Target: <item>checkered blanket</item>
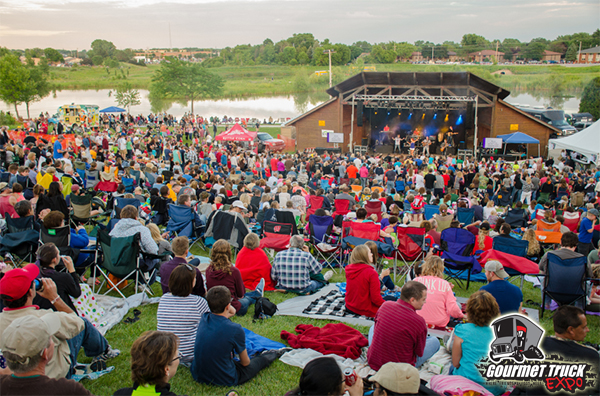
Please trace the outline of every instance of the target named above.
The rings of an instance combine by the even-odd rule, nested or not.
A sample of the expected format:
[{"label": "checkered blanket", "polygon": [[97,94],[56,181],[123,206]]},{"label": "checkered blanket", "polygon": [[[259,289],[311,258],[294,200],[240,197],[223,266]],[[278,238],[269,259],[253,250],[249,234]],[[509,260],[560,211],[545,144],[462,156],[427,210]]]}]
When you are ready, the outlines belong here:
[{"label": "checkered blanket", "polygon": [[332,290],[327,294],[318,298],[310,303],[307,308],[303,312],[304,314],[317,315],[321,315],[344,316],[348,317],[370,319],[370,318],[352,313],[346,310],[345,301],[345,296],[338,290]]}]

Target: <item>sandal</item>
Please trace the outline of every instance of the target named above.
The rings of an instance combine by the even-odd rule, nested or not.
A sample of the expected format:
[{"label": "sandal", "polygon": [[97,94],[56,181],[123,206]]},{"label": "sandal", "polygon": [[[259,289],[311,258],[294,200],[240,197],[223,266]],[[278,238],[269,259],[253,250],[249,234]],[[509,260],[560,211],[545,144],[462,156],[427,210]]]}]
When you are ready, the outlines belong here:
[{"label": "sandal", "polygon": [[134,309],[134,312],[133,310],[134,317],[133,318],[129,317],[124,320],[123,322],[127,324],[132,324],[140,320],[141,311],[137,310],[139,309]]}]

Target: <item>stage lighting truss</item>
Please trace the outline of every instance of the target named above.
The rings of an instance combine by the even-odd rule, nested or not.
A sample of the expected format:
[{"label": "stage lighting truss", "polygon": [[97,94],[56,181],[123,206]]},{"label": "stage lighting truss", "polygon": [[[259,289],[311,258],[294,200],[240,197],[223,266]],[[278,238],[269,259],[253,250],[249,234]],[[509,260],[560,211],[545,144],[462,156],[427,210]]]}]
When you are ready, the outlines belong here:
[{"label": "stage lighting truss", "polygon": [[477,98],[474,96],[395,96],[365,95],[359,94],[355,96],[354,100],[359,101],[363,101],[364,107],[378,109],[389,112],[396,110],[400,111],[404,109],[408,109],[412,112],[417,111],[433,110],[446,112],[456,110],[466,110],[468,102],[476,102]]}]

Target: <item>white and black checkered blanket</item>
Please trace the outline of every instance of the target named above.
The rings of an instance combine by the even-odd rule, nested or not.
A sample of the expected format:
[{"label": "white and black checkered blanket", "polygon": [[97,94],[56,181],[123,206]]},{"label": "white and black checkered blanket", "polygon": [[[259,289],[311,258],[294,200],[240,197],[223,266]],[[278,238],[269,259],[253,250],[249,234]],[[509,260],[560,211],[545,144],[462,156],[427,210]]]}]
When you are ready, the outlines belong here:
[{"label": "white and black checkered blanket", "polygon": [[303,312],[304,314],[315,315],[322,315],[343,316],[357,318],[372,319],[367,317],[355,314],[347,310],[345,304],[345,296],[338,290],[332,290],[327,294],[318,298],[311,302]]}]

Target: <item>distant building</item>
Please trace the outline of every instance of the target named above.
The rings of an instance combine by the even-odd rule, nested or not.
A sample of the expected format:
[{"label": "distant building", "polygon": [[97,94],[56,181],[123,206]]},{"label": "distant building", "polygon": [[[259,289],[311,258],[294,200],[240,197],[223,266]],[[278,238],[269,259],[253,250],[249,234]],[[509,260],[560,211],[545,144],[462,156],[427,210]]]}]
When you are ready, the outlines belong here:
[{"label": "distant building", "polygon": [[424,58],[423,57],[421,52],[413,52],[409,60],[412,62],[416,62],[423,61]]},{"label": "distant building", "polygon": [[451,62],[456,62],[460,61],[460,59],[456,52],[450,51],[447,52],[448,57],[448,61]]},{"label": "distant building", "polygon": [[[196,54],[205,54],[210,55],[214,52],[210,50],[206,51],[196,51],[180,50],[172,51],[174,50],[158,49],[154,49],[135,53],[135,57],[142,57],[142,59],[150,60],[155,59],[159,60],[168,57],[174,57],[179,58],[184,57],[192,57]],[[216,55],[218,57],[218,51]]]},{"label": "distant building", "polygon": [[84,60],[80,58],[70,57],[66,56],[68,57],[64,57],[65,64],[82,64],[80,63]]},{"label": "distant building", "polygon": [[[37,66],[39,63],[41,59],[39,58],[32,57],[31,59],[33,60],[35,66]],[[27,64],[27,58],[24,56],[20,56],[20,58],[19,58],[22,64]]]},{"label": "distant building", "polygon": [[547,61],[547,62],[551,61],[560,62],[562,54],[561,53],[545,50],[544,53],[542,60],[543,61]]},{"label": "distant building", "polygon": [[500,51],[490,50],[480,50],[482,51],[478,51],[470,53],[468,55],[472,60],[474,62],[480,62],[478,63],[486,62],[490,62],[492,61],[492,57],[496,57],[496,62],[504,56],[504,53]]},{"label": "distant building", "polygon": [[599,63],[600,61],[600,46],[596,46],[596,47],[591,48],[580,51],[577,63]]}]

